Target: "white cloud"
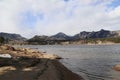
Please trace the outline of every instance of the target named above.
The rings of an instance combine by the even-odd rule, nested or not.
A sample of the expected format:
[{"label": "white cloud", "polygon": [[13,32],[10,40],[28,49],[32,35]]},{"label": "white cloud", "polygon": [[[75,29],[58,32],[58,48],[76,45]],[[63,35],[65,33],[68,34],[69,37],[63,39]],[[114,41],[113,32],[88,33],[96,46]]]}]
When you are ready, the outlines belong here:
[{"label": "white cloud", "polygon": [[112,18],[118,18],[119,17],[120,19],[120,6],[117,7],[113,10],[109,12],[109,16]]},{"label": "white cloud", "polygon": [[[10,32],[17,33],[21,34],[26,37],[30,37],[36,34],[39,34],[44,35],[42,34],[50,35],[54,34],[58,32],[64,32],[68,34],[72,35],[84,30],[88,31],[97,30],[102,29],[100,28],[114,30],[120,29],[119,24],[120,26],[120,8],[119,6],[114,9],[111,9],[109,5],[109,8],[107,5],[112,3],[113,0],[70,0],[66,2],[64,2],[64,0],[22,0],[3,0],[1,1],[0,2],[0,30],[3,32]],[[32,27],[31,27],[28,25],[23,24],[23,22],[26,17],[28,18],[27,21],[28,19],[27,23],[29,23],[29,16],[31,20],[32,18],[33,17],[38,17],[35,22],[34,22]],[[29,13],[32,15],[27,16],[27,13]]]}]

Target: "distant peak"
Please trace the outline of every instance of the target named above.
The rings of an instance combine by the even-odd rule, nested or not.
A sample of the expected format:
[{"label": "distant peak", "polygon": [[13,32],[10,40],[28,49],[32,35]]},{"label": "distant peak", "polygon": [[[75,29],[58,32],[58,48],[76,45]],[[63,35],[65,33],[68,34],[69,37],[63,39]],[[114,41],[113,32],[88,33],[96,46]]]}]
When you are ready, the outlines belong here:
[{"label": "distant peak", "polygon": [[106,30],[102,29],[99,31],[102,32],[108,31],[110,30]]},{"label": "distant peak", "polygon": [[57,39],[65,40],[69,38],[69,36],[62,32],[60,32],[55,35],[54,35],[50,37],[59,38]]},{"label": "distant peak", "polygon": [[61,32],[60,32],[55,35],[67,35],[65,33]]},{"label": "distant peak", "polygon": [[102,29],[99,31],[107,31],[103,29]]}]

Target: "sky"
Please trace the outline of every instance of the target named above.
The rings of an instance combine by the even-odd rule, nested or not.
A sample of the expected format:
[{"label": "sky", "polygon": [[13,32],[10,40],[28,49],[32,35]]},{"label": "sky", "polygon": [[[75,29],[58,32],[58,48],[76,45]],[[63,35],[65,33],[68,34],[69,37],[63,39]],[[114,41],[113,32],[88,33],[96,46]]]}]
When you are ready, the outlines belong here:
[{"label": "sky", "polygon": [[120,30],[120,0],[0,0],[0,32],[15,33],[20,34],[25,37],[30,38],[34,36],[35,35],[53,35],[59,32],[63,32],[69,35],[73,35],[78,33],[82,31],[97,31],[101,29],[112,30]]}]

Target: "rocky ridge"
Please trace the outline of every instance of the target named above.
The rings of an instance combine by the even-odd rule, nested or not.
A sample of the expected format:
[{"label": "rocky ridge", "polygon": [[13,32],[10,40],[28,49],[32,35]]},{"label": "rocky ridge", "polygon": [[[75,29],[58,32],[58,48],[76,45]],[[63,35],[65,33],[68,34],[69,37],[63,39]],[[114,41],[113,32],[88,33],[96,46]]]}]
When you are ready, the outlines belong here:
[{"label": "rocky ridge", "polygon": [[7,41],[5,42],[8,42],[10,44],[44,44],[42,45],[51,44],[62,44],[60,43],[65,42],[66,45],[66,43],[68,44],[72,42],[72,41],[76,41],[86,39],[94,39],[109,38],[116,38],[115,41],[115,43],[118,37],[119,39],[120,35],[120,31],[119,30],[117,31],[111,31],[102,29],[99,31],[94,31],[90,32],[84,31],[74,35],[75,36],[70,36],[65,34],[65,33],[60,32],[56,34],[51,36],[41,35],[35,35],[33,38],[27,39],[18,34],[2,33],[0,33],[0,37],[4,37]]},{"label": "rocky ridge", "polygon": [[16,40],[23,41],[27,39],[18,34],[6,33],[1,32],[0,35],[0,37],[4,37],[5,39],[12,40]]},{"label": "rocky ridge", "polygon": [[56,44],[57,43],[58,44],[62,42],[67,42],[67,40],[69,44],[70,41],[74,41],[86,39],[94,39],[109,38],[115,38],[120,37],[120,31],[112,31],[101,29],[100,31],[96,31],[90,32],[84,31],[77,34],[73,36],[69,36],[61,32],[55,35],[51,36],[36,36],[28,40],[29,43],[44,44]]}]

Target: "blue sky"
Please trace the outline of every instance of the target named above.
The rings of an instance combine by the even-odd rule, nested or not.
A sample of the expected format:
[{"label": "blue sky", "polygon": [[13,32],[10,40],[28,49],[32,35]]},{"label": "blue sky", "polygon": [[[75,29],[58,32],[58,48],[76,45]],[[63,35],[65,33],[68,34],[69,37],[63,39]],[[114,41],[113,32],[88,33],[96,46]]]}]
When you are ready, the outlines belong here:
[{"label": "blue sky", "polygon": [[23,25],[29,28],[34,28],[38,20],[42,20],[40,21],[44,20],[44,14],[43,13],[39,13],[33,14],[32,11],[28,11],[22,14],[19,15],[23,16],[22,20],[20,21],[22,25]]},{"label": "blue sky", "polygon": [[73,35],[80,32],[81,31],[96,31],[101,29],[114,30],[120,30],[120,0],[1,0],[0,3],[0,23],[1,27],[0,28],[1,32],[5,32],[16,33],[21,34],[21,35],[29,38],[35,35],[51,35],[55,34],[59,32],[63,32],[69,35]]},{"label": "blue sky", "polygon": [[109,4],[108,5],[108,9],[110,7],[115,8],[119,6],[120,6],[120,0],[114,0]]}]

